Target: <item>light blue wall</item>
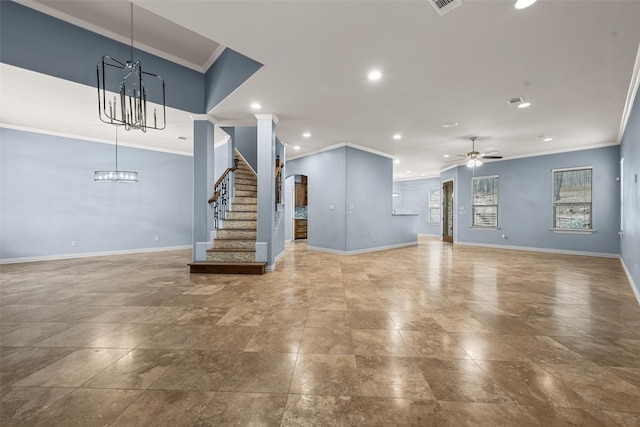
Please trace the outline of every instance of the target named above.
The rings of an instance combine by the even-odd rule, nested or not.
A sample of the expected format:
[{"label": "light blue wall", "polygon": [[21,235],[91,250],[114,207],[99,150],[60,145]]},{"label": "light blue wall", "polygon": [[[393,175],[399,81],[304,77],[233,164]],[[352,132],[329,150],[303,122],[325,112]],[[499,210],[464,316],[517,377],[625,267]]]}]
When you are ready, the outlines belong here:
[{"label": "light blue wall", "polygon": [[[463,166],[458,168],[457,191],[456,195],[458,206],[458,242],[480,243],[560,250],[615,254],[619,253],[619,183],[615,180],[619,175],[619,146],[601,148],[497,162],[487,162],[475,170]],[[592,209],[594,234],[581,234],[554,233],[551,229],[553,225],[552,206],[552,169],[593,166],[593,196]],[[477,176],[499,175],[499,197],[498,220],[499,230],[480,230],[472,228],[472,205],[471,182],[473,173]]]},{"label": "light blue wall", "polygon": [[235,90],[258,70],[263,66],[261,64],[229,48],[226,48],[207,71],[205,77],[206,111],[208,112],[212,109]]},{"label": "light blue wall", "polygon": [[392,216],[393,159],[345,146],[346,153],[346,189],[347,210],[346,233],[347,237],[346,248],[347,252],[364,250],[413,242],[417,242],[416,216]]},{"label": "light blue wall", "polygon": [[[341,251],[346,251],[346,212],[345,208],[346,186],[345,170],[346,166],[346,151],[342,147],[287,162],[287,175],[307,175],[308,179],[307,193],[308,201],[308,235],[307,242],[309,246]],[[329,209],[332,204],[335,210]]]},{"label": "light blue wall", "polygon": [[[96,66],[104,54],[123,61],[130,58],[130,46],[113,40],[10,1],[0,1],[0,61],[4,63],[94,87],[96,86]],[[179,109],[196,113],[204,113],[205,99],[205,78],[204,74],[134,48],[134,58],[140,60],[144,71],[161,75],[165,79],[167,105]],[[155,94],[150,93],[150,101],[159,102],[151,97]]]},{"label": "light blue wall", "polygon": [[208,201],[214,194],[214,135],[214,127],[212,123],[207,120],[194,120],[193,153],[192,159],[193,163],[193,212],[193,219],[192,250],[193,261],[199,261],[196,258],[196,243],[210,241],[210,232],[214,227],[214,217]]},{"label": "light blue wall", "polygon": [[230,143],[228,140],[227,142],[218,146],[214,148],[214,183],[218,180],[227,169],[232,166],[229,161],[229,153]]},{"label": "light blue wall", "polygon": [[621,244],[621,257],[631,275],[637,290],[640,294],[640,90],[636,95],[633,108],[630,115],[621,144],[621,155],[624,159],[623,194],[623,230],[624,234]]},{"label": "light blue wall", "polygon": [[[134,184],[98,183],[93,181],[93,171],[114,168],[115,145],[105,144],[0,128],[0,164],[1,176],[0,207],[0,259],[50,257],[106,251],[117,251],[189,245],[191,241],[193,169],[191,157],[118,146],[119,168],[139,171],[139,182]],[[77,247],[71,247],[71,240],[77,241]]]},{"label": "light blue wall", "polygon": [[393,185],[393,192],[398,194],[398,197],[393,198],[393,208],[396,213],[415,213],[419,214],[417,219],[418,223],[417,228],[419,234],[436,235],[441,235],[441,223],[429,224],[429,196],[431,188],[441,188],[441,183],[440,178],[427,178],[425,179],[402,181],[396,181]]},{"label": "light blue wall", "polygon": [[236,149],[238,150],[253,169],[255,171],[257,171],[257,127],[253,126],[246,126],[242,127],[234,127],[234,141]]},{"label": "light blue wall", "polygon": [[332,150],[305,157],[288,162],[287,172],[288,176],[297,175],[307,175],[308,213],[308,237],[307,241],[309,246],[347,253],[370,250],[377,248],[417,242],[416,216],[392,216],[392,159],[349,147],[341,147]]}]

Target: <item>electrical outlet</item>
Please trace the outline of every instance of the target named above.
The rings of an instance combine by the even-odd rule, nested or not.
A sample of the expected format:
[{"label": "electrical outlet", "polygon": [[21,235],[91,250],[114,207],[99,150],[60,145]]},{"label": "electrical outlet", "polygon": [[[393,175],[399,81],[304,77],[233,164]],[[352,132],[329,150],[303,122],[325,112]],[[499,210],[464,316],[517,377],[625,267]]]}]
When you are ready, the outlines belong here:
[{"label": "electrical outlet", "polygon": [[75,247],[77,246],[77,242],[76,240],[72,240],[71,243],[71,247]]},{"label": "electrical outlet", "polygon": [[159,236],[155,236],[154,240],[157,241],[159,241]]}]

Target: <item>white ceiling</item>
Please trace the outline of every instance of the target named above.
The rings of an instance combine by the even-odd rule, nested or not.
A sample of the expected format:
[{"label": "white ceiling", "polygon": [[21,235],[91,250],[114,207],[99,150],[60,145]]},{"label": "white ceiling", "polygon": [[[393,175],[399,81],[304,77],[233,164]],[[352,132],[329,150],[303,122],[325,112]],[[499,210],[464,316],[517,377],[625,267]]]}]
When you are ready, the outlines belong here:
[{"label": "white ceiling", "polygon": [[[514,0],[486,1],[467,1],[441,18],[425,0],[333,1],[329,0],[267,1],[165,1],[135,0],[136,10],[143,10],[150,28],[161,28],[164,35],[144,41],[159,51],[166,50],[168,59],[179,57],[204,69],[217,48],[205,42],[187,52],[175,47],[197,33],[199,40],[214,40],[264,64],[263,68],[209,113],[222,124],[255,124],[250,103],[261,102],[262,112],[278,115],[277,133],[280,140],[288,144],[288,158],[346,142],[393,155],[401,162],[393,166],[396,179],[434,176],[452,164],[447,161],[470,150],[469,136],[478,136],[478,151],[497,151],[507,158],[617,144],[640,42],[640,1],[540,1],[524,11],[513,9]],[[95,1],[75,2],[39,1],[64,19],[94,29],[105,28],[104,34],[127,30],[128,15],[90,13],[91,7],[114,3]],[[508,105],[506,99],[521,95],[533,105],[523,111]],[[384,75],[375,83],[367,81],[367,73],[376,67]],[[535,138],[543,133],[554,137],[552,142],[542,142]],[[94,90],[87,101],[91,113],[95,110]],[[455,120],[459,126],[445,129],[442,124]],[[403,138],[395,142],[391,136],[399,132]],[[72,123],[63,132],[74,134]],[[59,108],[69,102],[58,97]],[[6,123],[6,107],[2,110],[2,121]],[[191,30],[173,32],[171,27]],[[153,25],[157,18],[164,26]],[[301,135],[308,130],[310,139]],[[5,74],[3,67],[3,102]]]}]

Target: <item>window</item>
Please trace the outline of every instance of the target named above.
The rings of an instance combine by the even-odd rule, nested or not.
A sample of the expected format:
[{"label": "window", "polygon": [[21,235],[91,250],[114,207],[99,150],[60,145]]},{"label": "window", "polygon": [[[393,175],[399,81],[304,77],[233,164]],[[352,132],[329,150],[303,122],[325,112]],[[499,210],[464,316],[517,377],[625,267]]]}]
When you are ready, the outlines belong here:
[{"label": "window", "polygon": [[428,223],[433,224],[440,224],[440,219],[441,193],[440,188],[431,188],[429,196],[429,212]]},{"label": "window", "polygon": [[473,227],[483,227],[498,228],[498,176],[489,176],[487,177],[476,177],[472,178],[473,196]]},{"label": "window", "polygon": [[592,231],[592,167],[577,169],[553,170],[553,229],[558,230]]}]

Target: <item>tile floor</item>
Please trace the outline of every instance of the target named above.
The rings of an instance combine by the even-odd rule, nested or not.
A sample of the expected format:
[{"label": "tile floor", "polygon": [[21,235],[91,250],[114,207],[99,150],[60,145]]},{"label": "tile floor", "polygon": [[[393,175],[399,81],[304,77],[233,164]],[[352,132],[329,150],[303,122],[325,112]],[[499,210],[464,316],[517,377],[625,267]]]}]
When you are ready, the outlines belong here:
[{"label": "tile floor", "polygon": [[188,275],[189,251],[89,258],[1,266],[0,425],[95,426],[355,425],[592,426],[640,426],[640,309],[618,260],[453,246],[431,238],[421,238],[419,246],[348,257],[308,251],[304,242],[290,244],[275,272],[260,276]]}]

